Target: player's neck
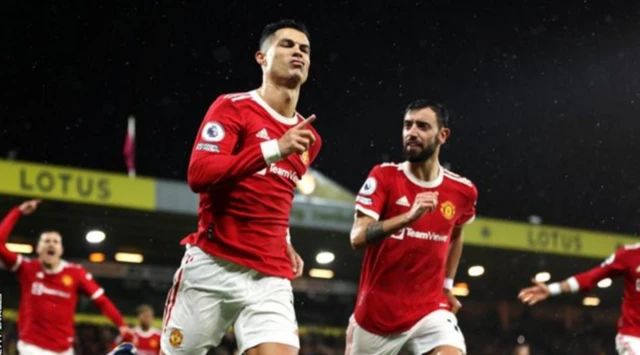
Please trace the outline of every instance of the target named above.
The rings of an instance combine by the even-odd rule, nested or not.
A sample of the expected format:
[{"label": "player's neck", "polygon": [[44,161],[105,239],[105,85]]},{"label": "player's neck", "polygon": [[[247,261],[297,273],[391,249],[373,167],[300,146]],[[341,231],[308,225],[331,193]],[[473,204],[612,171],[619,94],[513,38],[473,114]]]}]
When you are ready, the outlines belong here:
[{"label": "player's neck", "polygon": [[140,324],[139,326],[142,331],[145,332],[149,331],[151,327],[148,325],[144,325]]},{"label": "player's neck", "polygon": [[51,263],[47,263],[42,260],[40,260],[40,263],[43,268],[48,271],[58,270],[57,269],[62,261],[59,260],[55,261]]},{"label": "player's neck", "polygon": [[409,162],[409,169],[414,176],[420,180],[425,181],[433,181],[438,177],[440,166],[439,160],[435,154],[431,158],[424,162],[418,163],[413,163]]},{"label": "player's neck", "polygon": [[299,96],[299,87],[294,89],[289,88],[273,83],[269,81],[265,81],[261,87],[257,91],[261,98],[273,109],[280,114],[286,117],[294,117]]}]

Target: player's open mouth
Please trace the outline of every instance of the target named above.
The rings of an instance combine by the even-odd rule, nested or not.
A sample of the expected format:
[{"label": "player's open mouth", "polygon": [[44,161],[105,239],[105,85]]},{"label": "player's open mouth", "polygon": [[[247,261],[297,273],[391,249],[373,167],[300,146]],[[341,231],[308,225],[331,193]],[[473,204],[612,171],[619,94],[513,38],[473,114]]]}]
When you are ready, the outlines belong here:
[{"label": "player's open mouth", "polygon": [[47,249],[46,254],[50,256],[54,256],[55,255],[55,251],[53,250],[48,250]]}]

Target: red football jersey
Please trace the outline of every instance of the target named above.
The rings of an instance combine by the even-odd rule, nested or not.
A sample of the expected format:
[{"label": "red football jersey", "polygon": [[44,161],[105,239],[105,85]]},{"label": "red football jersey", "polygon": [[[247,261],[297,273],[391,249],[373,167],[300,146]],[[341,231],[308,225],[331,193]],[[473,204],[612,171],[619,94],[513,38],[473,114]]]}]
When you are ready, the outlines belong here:
[{"label": "red football jersey", "polygon": [[21,290],[21,295],[18,318],[18,328],[19,338],[23,341],[51,351],[60,352],[71,349],[75,333],[74,322],[74,317],[78,299],[78,293],[81,292],[95,300],[103,294],[104,290],[93,280],[92,275],[79,265],[70,263],[63,260],[56,270],[45,270],[37,259],[31,260],[18,255],[15,265],[6,265],[6,267],[16,272]]},{"label": "red football jersey", "polygon": [[382,164],[374,167],[356,197],[356,210],[377,220],[385,220],[409,211],[418,192],[438,191],[438,207],[434,212],[425,214],[422,218],[379,243],[366,248],[363,262],[355,313],[356,322],[365,330],[382,335],[406,331],[431,312],[438,309],[451,309],[444,294],[443,287],[450,237],[453,227],[469,223],[475,218],[475,206],[477,198],[477,190],[472,182],[440,167],[438,178],[428,182],[420,180],[413,175],[406,162],[401,164]]},{"label": "red football jersey", "polygon": [[277,152],[277,140],[289,129],[304,119],[298,114],[289,118],[282,116],[269,106],[256,92],[223,95],[212,104],[202,123],[193,147],[188,174],[188,181],[192,190],[200,194],[198,231],[183,239],[182,243],[196,245],[208,253],[258,271],[264,274],[293,279],[291,263],[286,252],[289,218],[297,182],[305,173],[320,151],[321,143],[318,133],[311,127],[307,126],[316,136],[316,142],[308,151],[301,154],[293,154],[283,160],[273,161],[274,145]]},{"label": "red football jersey", "polygon": [[593,289],[601,279],[611,278],[620,276],[624,278],[625,286],[622,308],[622,314],[618,322],[619,333],[625,335],[640,337],[640,243],[627,245],[619,249],[616,253],[612,255],[600,265],[588,271],[578,274],[568,280],[573,289],[578,288],[583,291],[589,291]]},{"label": "red football jersey", "polygon": [[129,336],[124,337],[118,336],[116,339],[112,348],[115,348],[119,344],[123,342],[130,342],[135,345],[139,355],[158,355],[160,350],[160,345],[161,333],[159,329],[151,328],[145,331],[138,327],[132,329],[136,337],[136,338]]}]

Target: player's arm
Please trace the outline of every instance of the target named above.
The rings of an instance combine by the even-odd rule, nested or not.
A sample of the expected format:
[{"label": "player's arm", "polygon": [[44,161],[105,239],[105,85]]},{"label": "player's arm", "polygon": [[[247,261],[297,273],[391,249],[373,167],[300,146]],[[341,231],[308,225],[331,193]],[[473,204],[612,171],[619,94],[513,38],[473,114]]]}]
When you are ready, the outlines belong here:
[{"label": "player's arm", "polygon": [[357,211],[355,220],[351,232],[351,245],[353,249],[360,249],[365,248],[370,245],[374,245],[411,224],[420,218],[426,213],[435,209],[438,203],[437,196],[437,192],[425,192],[417,195],[410,211],[406,212],[385,220],[380,221],[375,219],[369,214],[360,210]]},{"label": "player's arm", "polygon": [[103,288],[99,286],[93,278],[91,274],[87,272],[84,268],[80,268],[79,273],[80,282],[79,283],[79,287],[82,292],[91,299],[93,303],[101,312],[104,315],[113,322],[119,330],[121,335],[128,335],[132,332],[125,323],[123,316],[113,303],[105,294]]},{"label": "player's arm", "polygon": [[360,211],[357,211],[355,220],[351,232],[351,247],[356,250],[365,248],[370,245],[376,244],[378,243],[387,237],[397,232],[408,225],[410,222],[405,214],[399,215],[383,221],[378,221]]},{"label": "player's arm", "polygon": [[214,104],[206,116],[198,133],[189,164],[187,180],[191,190],[198,193],[205,192],[211,187],[218,184],[240,180],[265,168],[270,164],[285,158],[294,152],[303,153],[315,140],[315,135],[304,127],[314,121],[315,115],[293,127],[280,139],[267,141],[260,144],[246,147],[238,152],[234,152],[239,141],[246,129],[244,121],[237,110],[229,103],[224,103]]},{"label": "player's arm", "polygon": [[456,226],[453,230],[450,237],[450,244],[446,263],[445,280],[445,288],[450,290],[453,286],[453,281],[457,272],[461,257],[463,248],[463,226]]},{"label": "player's arm", "polygon": [[622,259],[625,250],[621,249],[598,266],[587,271],[577,274],[559,282],[555,282],[548,285],[534,280],[531,281],[536,285],[521,290],[518,297],[525,304],[531,305],[544,300],[551,296],[570,293],[585,292],[591,291],[602,279],[615,277],[621,274],[626,269]]},{"label": "player's arm", "polygon": [[453,294],[452,290],[455,278],[462,254],[464,238],[463,235],[463,230],[464,226],[470,224],[475,220],[476,210],[476,206],[478,195],[477,188],[473,185],[469,195],[469,201],[464,211],[456,221],[455,226],[450,236],[450,242],[445,271],[445,279],[443,287],[446,295],[452,307],[452,312],[456,313],[462,306],[458,299]]},{"label": "player's arm", "polygon": [[22,215],[28,215],[35,211],[41,200],[31,200],[23,203],[19,206],[12,209],[0,223],[0,259],[7,269],[12,271],[16,271],[20,265],[22,257],[18,254],[12,252],[7,248],[6,243],[15,225]]}]

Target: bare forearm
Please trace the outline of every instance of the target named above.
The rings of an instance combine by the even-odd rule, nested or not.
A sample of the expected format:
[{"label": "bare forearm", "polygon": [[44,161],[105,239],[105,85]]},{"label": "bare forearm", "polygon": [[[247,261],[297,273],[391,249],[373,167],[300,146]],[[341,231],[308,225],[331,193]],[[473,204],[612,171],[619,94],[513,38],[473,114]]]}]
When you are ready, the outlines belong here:
[{"label": "bare forearm", "polygon": [[369,245],[377,244],[389,236],[397,232],[408,225],[410,222],[405,214],[402,214],[383,221],[375,221],[368,223],[360,223],[356,222],[356,224],[352,230],[351,239],[351,244],[354,249],[359,249],[364,248]]},{"label": "bare forearm", "polygon": [[446,278],[455,279],[461,256],[463,248],[463,238],[462,234],[452,238],[449,249],[446,265]]}]

